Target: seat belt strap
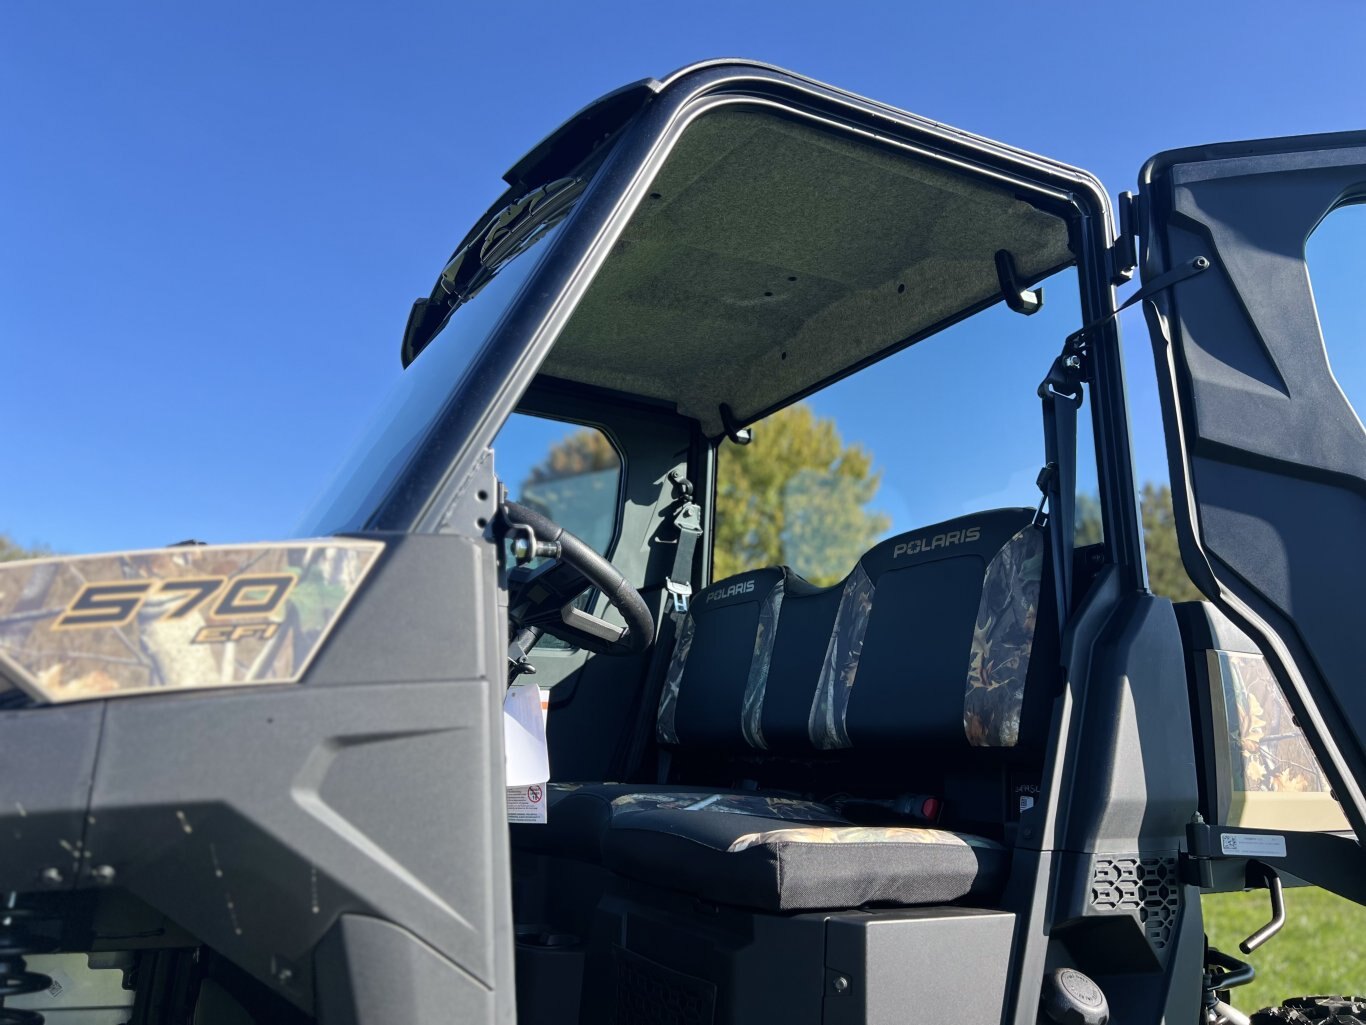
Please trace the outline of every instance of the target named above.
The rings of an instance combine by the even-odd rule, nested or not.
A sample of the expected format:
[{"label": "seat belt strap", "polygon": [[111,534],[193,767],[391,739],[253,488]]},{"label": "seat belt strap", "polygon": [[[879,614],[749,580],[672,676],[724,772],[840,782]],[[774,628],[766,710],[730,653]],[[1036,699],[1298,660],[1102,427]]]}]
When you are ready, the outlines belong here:
[{"label": "seat belt strap", "polygon": [[[691,580],[697,546],[702,535],[701,508],[693,499],[693,484],[679,475],[671,475],[670,479],[681,490],[681,497],[670,521],[677,536],[671,568],[664,584],[669,598],[667,610],[671,625],[676,629],[688,611],[693,591]],[[663,634],[663,624],[656,634]]]},{"label": "seat belt strap", "polygon": [[1173,267],[1144,284],[1111,312],[1085,325],[1070,335],[1037,391],[1043,403],[1046,464],[1037,481],[1044,497],[1039,510],[1047,505],[1058,614],[1059,631],[1063,630],[1072,607],[1075,509],[1077,411],[1083,401],[1084,362],[1090,335],[1126,309],[1209,269],[1212,261],[1201,255]]},{"label": "seat belt strap", "polygon": [[1042,404],[1046,463],[1037,480],[1042,494],[1041,508],[1047,506],[1059,632],[1065,627],[1072,607],[1072,578],[1075,538],[1075,512],[1077,411],[1083,401],[1083,351],[1075,334],[1067,343],[1038,389]]},{"label": "seat belt strap", "polygon": [[[680,474],[670,474],[670,480],[682,495],[668,520],[676,533],[672,563],[665,581],[665,591],[653,648],[643,684],[638,690],[626,742],[618,748],[618,756],[614,766],[615,778],[626,780],[637,771],[654,727],[660,691],[672,657],[674,641],[690,606],[693,590],[691,582],[696,551],[702,532],[700,507],[693,500],[693,484]],[[667,773],[666,752],[661,752],[660,773]]]},{"label": "seat belt strap", "polygon": [[671,569],[665,583],[669,598],[668,610],[675,626],[688,611],[693,592],[691,578],[696,549],[702,534],[700,508],[688,495],[681,504],[672,521],[678,535]]}]

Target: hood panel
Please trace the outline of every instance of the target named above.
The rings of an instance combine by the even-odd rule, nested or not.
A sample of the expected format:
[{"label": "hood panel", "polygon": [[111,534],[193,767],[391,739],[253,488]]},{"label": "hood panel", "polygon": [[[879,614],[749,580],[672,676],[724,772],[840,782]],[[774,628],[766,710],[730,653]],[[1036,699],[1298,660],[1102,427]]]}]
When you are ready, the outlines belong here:
[{"label": "hood panel", "polygon": [[149,692],[297,682],[384,549],[381,542],[328,539],[260,545],[184,546],[145,551],[33,560],[0,565],[0,683],[21,689],[40,703],[59,703]]}]

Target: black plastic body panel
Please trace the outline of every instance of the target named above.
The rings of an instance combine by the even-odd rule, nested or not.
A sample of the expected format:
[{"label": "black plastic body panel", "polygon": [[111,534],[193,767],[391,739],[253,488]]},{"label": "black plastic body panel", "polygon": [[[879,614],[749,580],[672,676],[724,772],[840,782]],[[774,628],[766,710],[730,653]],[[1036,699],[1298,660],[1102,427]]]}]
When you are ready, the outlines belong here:
[{"label": "black plastic body panel", "polygon": [[404,929],[383,920],[355,915],[342,916],[317,953],[321,976],[331,982],[318,988],[318,1019],[328,1025],[366,1025],[370,1023],[487,1022],[497,1020],[492,991]]},{"label": "black plastic body panel", "polygon": [[[215,703],[169,699],[111,706],[92,802],[87,848],[92,864],[113,867],[115,880],[262,980],[270,981],[303,1007],[311,995],[310,952],[341,912],[358,912],[402,924],[491,989],[495,971],[490,944],[497,902],[489,854],[469,843],[473,834],[494,835],[488,709],[499,705],[483,682],[471,680],[415,684],[379,684],[325,690],[304,688],[219,697]],[[152,750],[162,771],[149,775],[147,753]]]},{"label": "black plastic body panel", "polygon": [[102,704],[90,704],[0,712],[0,892],[61,888],[69,887],[80,869],[88,802],[104,714]]},{"label": "black plastic body panel", "polygon": [[944,1023],[990,1023],[1002,1020],[1015,926],[1014,914],[969,908],[945,907],[832,915],[827,922],[823,1025],[897,1025],[908,1020]]},{"label": "black plastic body panel", "polygon": [[1359,686],[1360,584],[1366,565],[1366,433],[1332,375],[1304,262],[1305,240],[1334,206],[1366,196],[1366,132],[1210,146],[1162,154],[1143,170],[1143,281],[1204,257],[1211,269],[1152,297],[1147,308],[1162,397],[1182,558],[1193,580],[1258,646],[1271,662],[1356,830],[1366,826],[1366,690]]},{"label": "black plastic body panel", "polygon": [[1168,851],[1174,853],[1183,844],[1185,826],[1197,808],[1194,743],[1189,720],[1188,688],[1178,626],[1170,600],[1137,594],[1124,600],[1095,642],[1085,679],[1085,694],[1077,746],[1068,755],[1074,772],[1072,793],[1059,818],[1058,847],[1073,851]]},{"label": "black plastic body panel", "polygon": [[[122,887],[305,1011],[318,1011],[323,1024],[429,1019],[403,1014],[466,1011],[477,1021],[513,1021],[512,944],[502,745],[505,620],[500,600],[495,546],[477,538],[387,536],[383,559],[300,684],[150,696],[0,713],[0,834],[16,840],[0,846],[0,887],[32,892],[44,885],[43,872],[56,866],[65,885]],[[330,997],[315,1009],[315,991]]]},{"label": "black plastic body panel", "polygon": [[1068,670],[1057,700],[1055,740],[1045,759],[1048,766],[1038,804],[1021,818],[1020,837],[1003,905],[1020,914],[1020,940],[1012,979],[1011,1020],[1018,1025],[1036,1022],[1045,968],[1074,966],[1102,983],[1114,1007],[1117,993],[1131,994],[1126,1015],[1133,1020],[1193,1020],[1198,1008],[1202,948],[1200,907],[1194,888],[1181,883],[1179,869],[1186,825],[1197,808],[1198,790],[1186,675],[1177,620],[1169,600],[1126,591],[1121,575],[1110,567],[1100,573],[1066,633],[1064,648]]}]

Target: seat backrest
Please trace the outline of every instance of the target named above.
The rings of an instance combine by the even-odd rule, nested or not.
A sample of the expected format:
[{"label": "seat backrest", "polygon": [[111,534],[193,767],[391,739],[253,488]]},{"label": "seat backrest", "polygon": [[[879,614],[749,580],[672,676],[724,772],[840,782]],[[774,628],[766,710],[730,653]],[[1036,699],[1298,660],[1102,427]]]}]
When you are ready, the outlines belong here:
[{"label": "seat backrest", "polygon": [[1044,572],[1046,530],[1033,524],[1033,509],[1008,509],[975,514],[887,539],[866,553],[847,579],[816,684],[808,726],[808,743],[817,750],[855,749],[868,751],[933,748],[943,754],[972,747],[1012,748],[1020,744],[1022,719],[1027,722],[1026,739],[1032,741],[1037,719],[1028,697],[1041,697],[1046,688],[1028,688]]},{"label": "seat backrest", "polygon": [[715,583],[694,597],[691,610],[681,625],[661,695],[657,719],[657,736],[660,743],[674,747],[743,752],[756,746],[746,734],[745,707],[761,708],[778,615],[789,580],[799,584],[801,580],[784,567],[753,570]]},{"label": "seat backrest", "polygon": [[866,553],[843,582],[828,588],[815,588],[785,567],[757,570],[721,581],[704,591],[681,630],[661,702],[657,736],[662,744],[682,749],[808,757],[848,749],[875,753],[928,747],[942,753],[1041,744],[1048,688],[1030,682],[1057,662],[1051,642],[1056,632],[1039,593],[1048,583],[1045,530],[1033,524],[1033,509],[1005,509],[975,514],[889,538]]}]

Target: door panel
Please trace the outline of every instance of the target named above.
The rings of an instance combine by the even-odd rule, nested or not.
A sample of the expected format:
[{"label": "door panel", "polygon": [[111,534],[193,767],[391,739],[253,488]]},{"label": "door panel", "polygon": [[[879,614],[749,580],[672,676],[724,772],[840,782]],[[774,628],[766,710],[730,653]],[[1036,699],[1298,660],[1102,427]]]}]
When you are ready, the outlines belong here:
[{"label": "door panel", "polygon": [[1210,268],[1155,295],[1147,309],[1157,359],[1184,562],[1196,583],[1257,640],[1289,685],[1289,700],[1306,723],[1348,814],[1360,830],[1365,810],[1357,780],[1366,779],[1366,686],[1361,685],[1359,635],[1366,624],[1360,589],[1366,576],[1366,431],[1332,376],[1303,256],[1307,237],[1333,208],[1366,195],[1366,132],[1177,150],[1152,159],[1142,173],[1144,281],[1205,256]]}]

